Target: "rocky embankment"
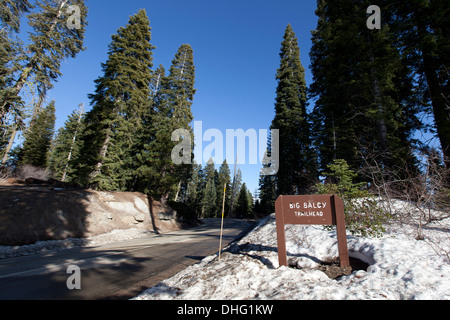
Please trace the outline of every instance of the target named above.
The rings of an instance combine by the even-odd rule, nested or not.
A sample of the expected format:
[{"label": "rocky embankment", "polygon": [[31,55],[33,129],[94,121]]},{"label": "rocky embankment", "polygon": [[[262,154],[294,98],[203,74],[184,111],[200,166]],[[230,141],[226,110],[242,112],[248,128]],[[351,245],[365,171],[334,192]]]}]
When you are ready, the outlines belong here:
[{"label": "rocky embankment", "polygon": [[70,188],[55,183],[32,180],[26,181],[9,180],[0,182],[0,245],[8,246],[23,245],[46,240],[63,240],[69,238],[80,238],[91,237],[110,232],[114,230],[139,229],[148,231],[165,232],[181,229],[199,223],[195,218],[190,218],[157,201],[143,194],[136,192],[107,192]]}]

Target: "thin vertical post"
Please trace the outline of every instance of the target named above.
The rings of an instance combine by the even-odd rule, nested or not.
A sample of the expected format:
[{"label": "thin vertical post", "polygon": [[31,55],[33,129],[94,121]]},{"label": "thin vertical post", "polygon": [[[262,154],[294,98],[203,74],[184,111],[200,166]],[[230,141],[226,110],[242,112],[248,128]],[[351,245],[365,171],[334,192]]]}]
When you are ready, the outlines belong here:
[{"label": "thin vertical post", "polygon": [[284,213],[282,196],[280,196],[275,203],[276,218],[276,222],[277,242],[278,250],[279,266],[287,266],[287,254],[286,247],[285,232]]},{"label": "thin vertical post", "polygon": [[336,222],[336,227],[338,246],[340,265],[341,268],[350,266],[349,259],[347,240],[345,225],[345,219],[344,208],[342,200],[333,195],[331,197],[331,202],[333,207],[332,209],[335,216]]},{"label": "thin vertical post", "polygon": [[221,257],[222,239],[223,231],[224,213],[225,200],[226,194],[226,182],[224,185],[224,189],[223,202],[222,209],[221,226],[220,236],[219,251],[219,261]]}]

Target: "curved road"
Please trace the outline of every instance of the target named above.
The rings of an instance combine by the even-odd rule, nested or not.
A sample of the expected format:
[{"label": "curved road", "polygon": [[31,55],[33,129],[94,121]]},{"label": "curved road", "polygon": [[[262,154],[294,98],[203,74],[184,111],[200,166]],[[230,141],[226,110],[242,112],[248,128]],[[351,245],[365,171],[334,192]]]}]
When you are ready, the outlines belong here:
[{"label": "curved road", "polygon": [[[173,275],[207,256],[218,252],[220,229],[220,219],[204,219],[202,225],[194,228],[163,234],[154,234],[148,237],[111,243],[96,247],[81,247],[58,251],[43,253],[30,256],[4,259],[0,259],[0,300],[16,299],[39,300],[56,299],[60,300],[71,299],[128,299],[134,297],[144,290]],[[222,247],[226,246],[236,238],[249,230],[253,223],[243,220],[225,219]],[[70,265],[77,265],[80,271],[81,289],[68,290],[66,282],[72,274],[66,271]]]}]

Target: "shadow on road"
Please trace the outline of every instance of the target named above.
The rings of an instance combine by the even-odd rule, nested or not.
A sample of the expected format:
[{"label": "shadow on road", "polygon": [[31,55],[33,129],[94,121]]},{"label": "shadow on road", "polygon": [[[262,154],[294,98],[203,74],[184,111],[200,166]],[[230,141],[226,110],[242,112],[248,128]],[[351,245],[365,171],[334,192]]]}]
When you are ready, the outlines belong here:
[{"label": "shadow on road", "polygon": [[[145,267],[145,262],[149,262],[152,258],[115,250],[88,251],[84,248],[76,248],[67,250],[35,256],[35,261],[26,268],[20,266],[28,257],[9,258],[1,260],[0,285],[0,300],[51,300],[56,299],[60,300],[73,299],[105,299],[111,294],[126,287],[132,281],[136,281],[147,276],[144,271]],[[68,267],[74,265],[79,267],[79,276],[74,272],[68,272]],[[79,281],[81,289],[69,289],[67,284],[75,285]],[[73,256],[77,254],[77,261],[73,261]]]},{"label": "shadow on road", "polygon": [[[0,300],[44,300],[89,299],[93,300],[106,299],[129,299],[137,295],[144,290],[155,285],[189,266],[218,251],[219,239],[220,219],[215,219],[195,228],[164,234],[156,234],[148,238],[131,240],[109,244],[98,248],[80,247],[58,251],[49,252],[28,256],[4,259],[0,259]],[[248,232],[251,223],[232,219],[226,219],[223,246],[234,240],[240,234]],[[79,267],[80,290],[68,288],[67,282],[72,283],[77,280],[75,273],[66,273],[71,265]]]}]

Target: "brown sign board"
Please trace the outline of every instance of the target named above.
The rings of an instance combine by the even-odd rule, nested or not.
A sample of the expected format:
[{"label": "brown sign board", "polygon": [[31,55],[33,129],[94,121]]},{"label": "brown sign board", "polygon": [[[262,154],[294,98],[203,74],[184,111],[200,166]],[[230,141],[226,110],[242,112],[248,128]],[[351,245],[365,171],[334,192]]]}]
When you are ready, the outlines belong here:
[{"label": "brown sign board", "polygon": [[340,266],[345,267],[349,266],[349,259],[345,226],[344,206],[342,200],[337,195],[281,195],[275,202],[277,237],[279,265],[287,266],[287,257],[285,235],[285,224],[312,225],[336,225]]}]

